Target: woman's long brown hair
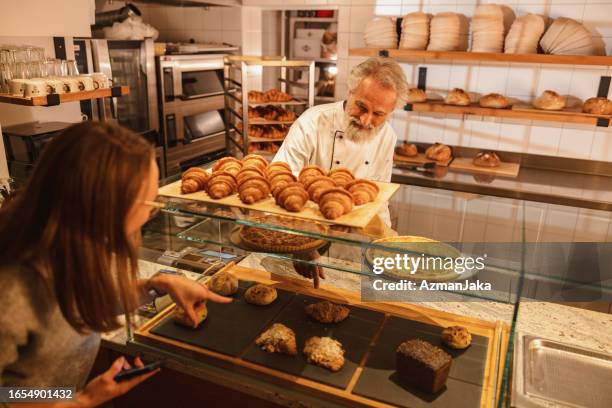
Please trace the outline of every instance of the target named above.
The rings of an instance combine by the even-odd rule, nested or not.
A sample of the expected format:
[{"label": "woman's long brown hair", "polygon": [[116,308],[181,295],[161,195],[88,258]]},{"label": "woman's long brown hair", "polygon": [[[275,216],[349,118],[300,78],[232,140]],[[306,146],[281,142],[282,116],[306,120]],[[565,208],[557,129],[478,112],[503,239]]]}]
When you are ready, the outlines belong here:
[{"label": "woman's long brown hair", "polygon": [[120,326],[116,316],[120,306],[130,312],[136,304],[135,279],[136,281],[139,240],[126,234],[125,225],[128,213],[138,198],[144,181],[148,179],[154,149],[140,136],[122,127],[94,122],[85,122],[70,127],[47,145],[25,187],[0,209],[0,265],[18,265],[38,272],[50,284],[64,317],[79,332],[112,330]]}]

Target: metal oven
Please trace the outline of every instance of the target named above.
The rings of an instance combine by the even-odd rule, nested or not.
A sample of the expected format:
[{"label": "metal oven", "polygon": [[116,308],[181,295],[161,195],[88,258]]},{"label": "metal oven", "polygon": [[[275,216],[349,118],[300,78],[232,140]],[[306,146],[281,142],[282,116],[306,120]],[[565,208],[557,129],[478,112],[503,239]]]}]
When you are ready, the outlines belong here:
[{"label": "metal oven", "polygon": [[177,174],[189,166],[204,164],[224,154],[225,146],[225,135],[223,85],[223,58],[226,54],[216,52],[212,54],[168,55],[157,57],[157,70],[159,86],[160,120],[166,154],[166,175]]}]

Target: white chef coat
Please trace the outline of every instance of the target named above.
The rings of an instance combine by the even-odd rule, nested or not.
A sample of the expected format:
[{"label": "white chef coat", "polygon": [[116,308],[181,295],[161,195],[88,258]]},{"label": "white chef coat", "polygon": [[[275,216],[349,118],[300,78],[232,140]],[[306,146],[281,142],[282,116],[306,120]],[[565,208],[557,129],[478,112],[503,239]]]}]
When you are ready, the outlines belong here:
[{"label": "white chef coat", "polygon": [[[352,171],[355,177],[384,182],[390,182],[392,174],[394,150],[397,136],[388,122],[384,123],[376,135],[358,141],[352,140],[344,135],[347,123],[344,111],[344,101],[320,105],[307,109],[292,125],[274,160],[288,163],[292,170],[296,174],[304,167],[308,165],[315,165],[327,170],[339,167],[347,168]],[[378,214],[387,225],[391,225],[388,206],[384,205]]]},{"label": "white chef coat", "polygon": [[327,170],[339,167],[349,168],[357,178],[363,178],[377,181],[390,182],[393,168],[393,155],[397,137],[388,122],[384,123],[376,135],[360,141],[351,140],[343,133],[347,126],[344,110],[343,101],[320,105],[307,109],[291,127],[282,145],[273,160],[287,162],[294,173],[298,173],[306,165],[316,165]]}]

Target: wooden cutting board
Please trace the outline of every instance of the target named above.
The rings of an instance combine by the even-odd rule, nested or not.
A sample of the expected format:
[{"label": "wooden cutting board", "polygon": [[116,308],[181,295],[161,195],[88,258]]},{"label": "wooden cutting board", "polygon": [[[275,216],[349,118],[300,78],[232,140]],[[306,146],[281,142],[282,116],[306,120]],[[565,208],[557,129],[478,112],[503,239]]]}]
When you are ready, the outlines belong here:
[{"label": "wooden cutting board", "polygon": [[436,161],[426,158],[425,153],[419,153],[415,156],[411,157],[403,156],[396,153],[394,155],[394,161],[404,163],[417,165],[421,165],[427,163],[435,162],[437,166],[447,167],[453,160],[453,156],[447,160],[443,161]]},{"label": "wooden cutting board", "polygon": [[474,173],[492,175],[502,177],[513,178],[517,178],[520,168],[520,164],[516,163],[501,162],[499,166],[494,168],[474,166],[472,158],[460,157],[454,159],[450,165],[450,169]]},{"label": "wooden cutting board", "polygon": [[380,191],[376,200],[372,202],[359,206],[354,206],[352,211],[334,220],[328,220],[321,213],[317,204],[309,200],[302,211],[298,213],[287,211],[276,204],[273,197],[269,197],[264,200],[249,205],[242,202],[236,194],[217,200],[213,199],[204,191],[188,194],[181,194],[180,188],[181,182],[180,180],[160,188],[158,194],[164,196],[206,202],[233,207],[237,207],[249,209],[292,217],[359,228],[367,226],[372,218],[376,215],[381,206],[387,203],[393,195],[399,189],[399,184],[375,182],[378,186]]}]

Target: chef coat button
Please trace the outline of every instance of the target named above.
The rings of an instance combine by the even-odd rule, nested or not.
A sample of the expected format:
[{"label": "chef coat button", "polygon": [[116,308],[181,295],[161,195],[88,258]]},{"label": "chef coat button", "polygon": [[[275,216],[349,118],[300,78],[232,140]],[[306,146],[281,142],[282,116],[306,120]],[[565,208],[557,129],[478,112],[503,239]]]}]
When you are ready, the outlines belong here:
[{"label": "chef coat button", "polygon": [[339,138],[342,139],[343,139],[343,135],[339,135]]},{"label": "chef coat button", "polygon": [[368,165],[369,165],[369,161],[365,161],[365,164]]},{"label": "chef coat button", "polygon": [[338,161],[334,162],[338,165],[340,164],[340,161]]}]

